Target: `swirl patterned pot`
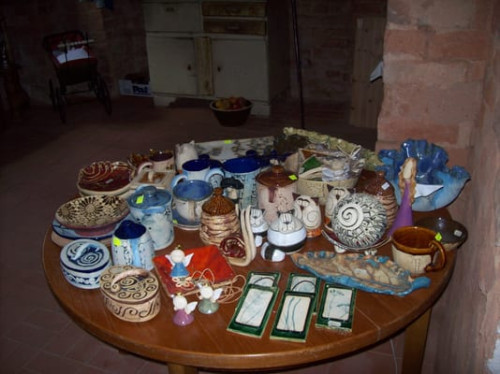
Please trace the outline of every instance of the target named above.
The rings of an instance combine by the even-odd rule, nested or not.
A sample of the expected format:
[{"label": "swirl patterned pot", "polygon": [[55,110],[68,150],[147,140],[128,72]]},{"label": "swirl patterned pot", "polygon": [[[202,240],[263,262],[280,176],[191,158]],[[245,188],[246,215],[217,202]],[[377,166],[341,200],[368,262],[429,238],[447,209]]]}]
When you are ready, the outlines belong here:
[{"label": "swirl patterned pot", "polygon": [[385,232],[387,227],[387,217],[385,208],[376,197],[365,193],[355,193],[341,199],[335,208],[332,217],[331,228],[341,243],[355,249],[365,249],[375,244],[381,239]]},{"label": "swirl patterned pot", "polygon": [[103,295],[105,304],[109,311],[115,316],[120,319],[131,322],[145,322],[155,317],[158,313],[160,309],[160,303],[159,284],[158,280],[154,274],[144,269],[128,265],[124,266],[111,266],[102,273],[100,280],[100,288]]},{"label": "swirl patterned pot", "polygon": [[101,274],[111,263],[109,252],[106,246],[98,241],[87,239],[79,239],[71,242],[64,246],[60,254],[60,262],[63,274],[66,280],[74,286],[79,288],[88,289],[94,289],[99,288],[99,279]]}]

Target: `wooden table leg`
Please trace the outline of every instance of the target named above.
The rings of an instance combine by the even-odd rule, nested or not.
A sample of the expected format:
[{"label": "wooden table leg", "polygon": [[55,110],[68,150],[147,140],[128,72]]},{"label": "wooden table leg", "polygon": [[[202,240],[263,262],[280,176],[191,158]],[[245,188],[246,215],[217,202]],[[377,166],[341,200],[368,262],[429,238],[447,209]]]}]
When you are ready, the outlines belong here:
[{"label": "wooden table leg", "polygon": [[198,374],[198,369],[195,367],[181,365],[172,363],[167,363],[168,369],[168,373],[171,374]]},{"label": "wooden table leg", "polygon": [[421,372],[424,356],[428,330],[432,308],[429,308],[426,312],[406,328],[405,335],[403,361],[402,374],[420,374]]}]

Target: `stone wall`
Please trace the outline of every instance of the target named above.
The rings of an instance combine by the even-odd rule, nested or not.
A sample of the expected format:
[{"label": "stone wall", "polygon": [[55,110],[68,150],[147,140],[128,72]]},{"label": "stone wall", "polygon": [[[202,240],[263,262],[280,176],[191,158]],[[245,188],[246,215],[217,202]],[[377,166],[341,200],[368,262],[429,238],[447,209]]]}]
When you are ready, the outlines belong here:
[{"label": "stone wall", "polygon": [[499,4],[493,0],[456,1],[452,0],[409,1],[405,0],[389,0],[384,56],[384,100],[379,118],[377,149],[396,148],[407,138],[424,138],[445,148],[450,156],[449,166],[462,164],[471,172],[471,179],[457,201],[450,206],[451,214],[469,228],[469,240],[458,250],[456,268],[448,289],[434,308],[425,359],[425,373],[488,373],[487,364],[493,353],[497,336],[497,326],[500,319],[497,278],[500,226],[498,211],[499,195],[500,136],[499,132],[500,96],[500,58],[499,54],[500,32]]}]

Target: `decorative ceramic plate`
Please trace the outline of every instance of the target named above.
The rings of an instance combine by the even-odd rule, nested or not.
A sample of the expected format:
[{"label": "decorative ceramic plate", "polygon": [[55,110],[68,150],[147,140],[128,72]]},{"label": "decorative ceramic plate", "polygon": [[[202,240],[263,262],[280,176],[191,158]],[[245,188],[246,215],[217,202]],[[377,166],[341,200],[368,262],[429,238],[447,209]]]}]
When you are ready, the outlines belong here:
[{"label": "decorative ceramic plate", "polygon": [[115,196],[87,196],[72,200],[60,206],[57,210],[55,216],[56,220],[66,227],[75,230],[76,233],[82,235],[88,234],[89,230],[93,231],[93,235],[101,235],[107,232],[117,224],[122,219],[129,214],[129,208],[126,200]]},{"label": "decorative ceramic plate", "polygon": [[[95,235],[95,232],[92,230],[80,230],[81,234],[79,234],[74,230],[65,226],[55,219],[54,219],[52,223],[52,230],[58,235],[63,238],[72,240],[85,239],[90,239],[100,241],[111,238],[114,231],[118,226],[122,220],[118,221],[115,225],[110,227],[109,231],[105,232],[99,229],[100,234]],[[127,215],[124,219],[130,219],[131,215]]]},{"label": "decorative ceramic plate", "polygon": [[78,177],[77,186],[82,195],[120,195],[129,189],[134,170],[129,164],[119,161],[115,162],[105,161],[97,161],[84,168],[80,169]]}]

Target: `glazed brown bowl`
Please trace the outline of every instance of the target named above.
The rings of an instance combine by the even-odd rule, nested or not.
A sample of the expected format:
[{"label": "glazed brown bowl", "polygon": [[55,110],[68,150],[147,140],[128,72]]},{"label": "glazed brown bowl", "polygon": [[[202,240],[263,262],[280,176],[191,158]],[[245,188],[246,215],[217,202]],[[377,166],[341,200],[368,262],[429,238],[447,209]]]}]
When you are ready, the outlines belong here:
[{"label": "glazed brown bowl", "polygon": [[434,217],[429,217],[423,218],[414,223],[417,226],[427,228],[441,234],[441,243],[447,251],[458,248],[467,238],[468,232],[464,225],[454,220],[443,217],[436,216]]},{"label": "glazed brown bowl", "polygon": [[252,103],[246,99],[246,104],[244,107],[237,109],[220,109],[215,106],[215,101],[212,101],[209,106],[214,115],[220,124],[223,126],[231,127],[243,125],[247,120],[251,112],[252,108]]}]

